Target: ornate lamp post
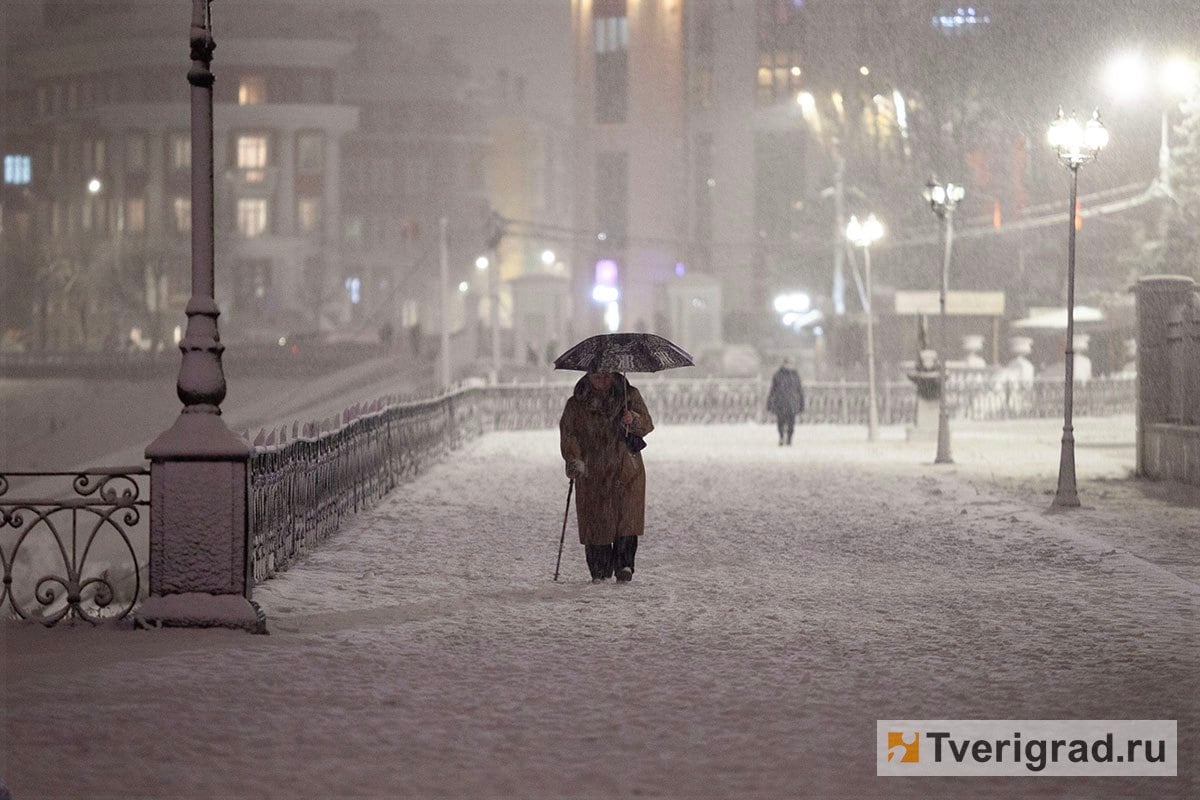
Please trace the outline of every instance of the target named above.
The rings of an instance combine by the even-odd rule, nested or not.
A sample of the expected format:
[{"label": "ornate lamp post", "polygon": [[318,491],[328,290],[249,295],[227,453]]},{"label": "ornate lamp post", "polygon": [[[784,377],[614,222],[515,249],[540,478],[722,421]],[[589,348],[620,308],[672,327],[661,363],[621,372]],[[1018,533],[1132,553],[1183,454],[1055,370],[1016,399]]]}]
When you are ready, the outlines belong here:
[{"label": "ornate lamp post", "polygon": [[151,463],[150,596],[142,605],[138,616],[147,623],[161,625],[222,626],[262,630],[265,622],[250,599],[253,582],[249,537],[249,445],[229,429],[219,414],[226,391],[217,321],[219,313],[214,294],[213,99],[211,0],[193,0],[190,34],[191,67],[186,76],[191,88],[192,294],[186,307],[187,329],[179,345],[183,355],[176,388],[184,407],[172,427],[158,436],[145,450]]},{"label": "ornate lamp post", "polygon": [[1080,124],[1074,114],[1065,118],[1061,106],[1048,131],[1048,142],[1056,151],[1061,161],[1071,172],[1068,251],[1067,316],[1065,361],[1064,422],[1057,491],[1052,505],[1060,507],[1078,507],[1080,503],[1077,495],[1072,421],[1073,405],[1074,349],[1073,337],[1077,186],[1079,168],[1094,159],[1108,142],[1109,134],[1101,122],[1098,109],[1085,124]]},{"label": "ornate lamp post", "polygon": [[953,236],[953,221],[955,209],[965,194],[963,187],[953,183],[941,184],[931,177],[924,192],[924,196],[934,212],[944,224],[944,251],[939,299],[940,308],[939,363],[940,368],[937,449],[935,463],[952,463],[948,414],[946,405],[947,387],[947,376],[946,305],[948,289],[948,276],[951,259]]},{"label": "ornate lamp post", "polygon": [[846,237],[855,245],[862,248],[864,259],[864,271],[866,300],[867,324],[868,408],[868,441],[876,441],[878,437],[878,423],[876,393],[875,366],[870,248],[873,243],[883,236],[883,226],[872,212],[863,223],[856,216],[852,216],[846,228]]}]

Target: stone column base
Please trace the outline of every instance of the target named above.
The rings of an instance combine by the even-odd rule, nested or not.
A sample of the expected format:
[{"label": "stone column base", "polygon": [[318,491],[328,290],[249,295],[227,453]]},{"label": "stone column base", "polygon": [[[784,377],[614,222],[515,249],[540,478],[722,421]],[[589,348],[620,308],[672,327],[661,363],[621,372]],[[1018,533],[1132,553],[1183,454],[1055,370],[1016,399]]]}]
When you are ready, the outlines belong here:
[{"label": "stone column base", "polygon": [[192,592],[149,596],[134,613],[134,625],[139,628],[180,627],[221,627],[245,630],[254,633],[267,634],[265,614],[257,604],[238,594],[212,594]]},{"label": "stone column base", "polygon": [[917,404],[915,425],[906,428],[906,441],[915,441],[924,442],[937,440],[938,430],[938,414],[939,404],[938,400],[930,400],[918,397]]}]

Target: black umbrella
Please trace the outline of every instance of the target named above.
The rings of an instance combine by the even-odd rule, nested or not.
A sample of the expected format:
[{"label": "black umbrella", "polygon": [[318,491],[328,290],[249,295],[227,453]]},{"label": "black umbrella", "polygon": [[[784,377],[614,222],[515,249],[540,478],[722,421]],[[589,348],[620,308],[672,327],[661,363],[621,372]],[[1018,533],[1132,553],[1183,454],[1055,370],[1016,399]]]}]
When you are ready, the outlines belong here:
[{"label": "black umbrella", "polygon": [[555,369],[614,372],[656,372],[661,370],[694,365],[692,356],[676,345],[660,336],[648,333],[627,332],[592,336],[573,346],[555,360]]}]

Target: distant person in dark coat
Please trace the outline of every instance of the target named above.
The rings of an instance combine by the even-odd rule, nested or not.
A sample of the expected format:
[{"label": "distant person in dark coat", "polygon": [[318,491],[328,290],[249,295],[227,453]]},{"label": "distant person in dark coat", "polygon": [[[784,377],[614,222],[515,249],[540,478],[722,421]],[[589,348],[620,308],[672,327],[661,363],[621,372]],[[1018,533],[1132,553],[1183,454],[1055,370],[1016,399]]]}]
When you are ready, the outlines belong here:
[{"label": "distant person in dark coat", "polygon": [[796,415],[804,411],[805,403],[801,381],[792,359],[788,356],[774,375],[767,400],[767,410],[776,415],[779,434],[779,445],[791,445],[793,436]]}]

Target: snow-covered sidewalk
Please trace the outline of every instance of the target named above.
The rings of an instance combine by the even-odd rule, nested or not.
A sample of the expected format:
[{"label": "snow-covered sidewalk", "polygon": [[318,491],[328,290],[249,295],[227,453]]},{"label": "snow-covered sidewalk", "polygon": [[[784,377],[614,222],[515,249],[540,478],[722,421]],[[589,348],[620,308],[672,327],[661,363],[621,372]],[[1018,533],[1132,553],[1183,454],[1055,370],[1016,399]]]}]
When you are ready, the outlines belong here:
[{"label": "snow-covered sidewalk", "polygon": [[[1080,420],[1077,431],[1082,510],[1048,514],[1057,469],[1059,428],[1052,420],[955,426],[955,466],[932,466],[933,443],[905,443],[898,428],[870,446],[861,427],[803,427],[793,448],[777,448],[773,428],[754,425],[662,428],[649,437],[647,527],[633,584],[591,585],[571,525],[560,584],[551,583],[566,491],[555,431],[487,435],[398,490],[293,569],[255,590],[269,617],[269,638],[217,631],[39,631],[3,626],[5,666],[0,773],[17,798],[570,797],[1196,797],[1195,754],[1200,727],[1200,497],[1188,489],[1125,480],[1132,463],[1132,421]],[[1179,719],[1180,779],[876,779],[876,718]]]}]

